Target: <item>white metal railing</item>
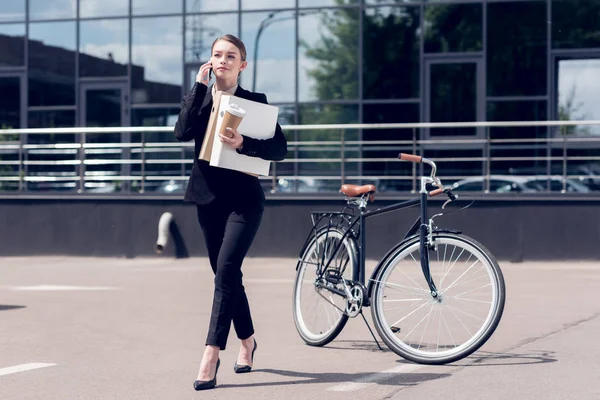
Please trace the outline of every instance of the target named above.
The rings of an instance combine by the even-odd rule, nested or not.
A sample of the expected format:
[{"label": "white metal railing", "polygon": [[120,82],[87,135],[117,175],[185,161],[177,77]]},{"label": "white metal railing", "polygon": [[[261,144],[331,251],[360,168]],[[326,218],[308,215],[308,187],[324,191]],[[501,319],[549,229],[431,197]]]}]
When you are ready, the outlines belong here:
[{"label": "white metal railing", "polygon": [[[546,190],[551,190],[551,182],[559,180],[562,192],[568,192],[573,180],[589,183],[586,187],[596,191],[600,182],[600,135],[579,136],[566,134],[570,127],[600,126],[600,121],[513,121],[503,122],[429,123],[357,124],[283,125],[283,129],[288,135],[288,158],[273,164],[270,177],[261,177],[266,189],[272,191],[300,191],[300,184],[308,184],[306,191],[336,190],[340,183],[384,182],[391,191],[416,191],[419,166],[397,165],[397,152],[427,153],[435,151],[435,161],[448,166],[440,168],[440,176],[444,181],[480,178],[485,192],[493,191],[493,180],[498,170],[509,169],[497,166],[507,163],[520,170],[513,179],[536,178],[547,180]],[[153,192],[158,184],[169,185],[180,191],[187,180],[193,157],[193,142],[177,142],[173,135],[173,127],[127,127],[87,128],[0,129],[0,192],[36,192],[61,189],[81,193],[103,191],[128,194]],[[424,131],[434,128],[480,128],[484,134],[471,138],[422,139]],[[493,138],[491,128],[546,127],[545,137],[517,138]],[[360,138],[356,131],[394,129],[399,133],[400,140],[369,140],[367,132]],[[104,134],[139,134],[139,140],[122,143],[89,142],[91,137],[99,138]],[[71,142],[35,143],[40,135],[53,135],[56,140],[72,134]],[[310,140],[309,131],[328,131],[328,140]],[[160,135],[168,141],[148,141],[149,135]],[[538,166],[524,169],[531,162]],[[450,167],[462,164],[458,170]],[[175,190],[163,188],[166,193]]]}]

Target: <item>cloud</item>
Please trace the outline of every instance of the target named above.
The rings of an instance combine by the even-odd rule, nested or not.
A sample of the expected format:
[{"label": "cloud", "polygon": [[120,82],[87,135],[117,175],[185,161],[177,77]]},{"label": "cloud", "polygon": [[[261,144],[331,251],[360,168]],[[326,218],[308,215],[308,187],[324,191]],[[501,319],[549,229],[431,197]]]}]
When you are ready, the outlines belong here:
[{"label": "cloud", "polygon": [[50,1],[46,0],[30,0],[30,17],[33,19],[47,19],[70,18],[74,18],[76,14],[76,0],[54,0]]},{"label": "cloud", "polygon": [[121,0],[80,0],[80,16],[83,17],[115,16],[128,16],[128,2]]}]

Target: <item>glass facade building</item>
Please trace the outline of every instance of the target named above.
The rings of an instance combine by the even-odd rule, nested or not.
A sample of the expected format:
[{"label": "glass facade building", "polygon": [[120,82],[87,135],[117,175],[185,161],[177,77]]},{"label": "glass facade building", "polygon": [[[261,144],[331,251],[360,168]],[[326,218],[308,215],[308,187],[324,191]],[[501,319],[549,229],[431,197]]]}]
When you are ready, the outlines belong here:
[{"label": "glass facade building", "polygon": [[[280,124],[502,121],[527,121],[570,119],[600,119],[600,0],[395,0],[1,0],[0,13],[0,127],[31,128],[89,126],[169,126],[175,123],[183,94],[190,89],[200,65],[209,58],[211,44],[217,36],[230,32],[241,38],[247,46],[249,66],[241,75],[241,87],[266,93],[270,103],[280,106]],[[420,129],[416,134],[420,139],[483,138],[545,137],[551,134],[546,127],[523,128],[485,128]],[[349,175],[391,176],[400,174],[397,163],[363,161],[346,167]],[[278,172],[293,175],[339,175],[339,167],[315,163],[279,164]],[[415,132],[408,130],[345,131],[346,139],[381,140],[412,139]],[[398,153],[378,146],[363,146],[358,150],[363,159],[393,157]],[[291,140],[318,140],[331,138],[332,132],[286,132]],[[295,158],[327,156],[327,148],[295,150]],[[461,175],[469,164],[449,164],[450,174]],[[28,143],[57,141],[57,137],[29,136]],[[467,157],[479,149],[464,146],[453,155]],[[600,127],[578,128],[578,134],[600,134]],[[448,157],[448,150],[432,149],[436,157]],[[162,133],[154,140],[175,140]],[[112,140],[135,139],[117,134]],[[591,150],[579,149],[583,157]],[[536,161],[525,167],[537,168]],[[509,169],[499,166],[498,174]],[[390,190],[407,188],[391,185]]]}]

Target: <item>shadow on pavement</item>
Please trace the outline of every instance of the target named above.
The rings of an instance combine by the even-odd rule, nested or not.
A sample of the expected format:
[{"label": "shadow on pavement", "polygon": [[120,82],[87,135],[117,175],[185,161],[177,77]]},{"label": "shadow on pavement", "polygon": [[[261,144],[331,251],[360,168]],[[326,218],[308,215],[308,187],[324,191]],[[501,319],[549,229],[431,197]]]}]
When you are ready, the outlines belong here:
[{"label": "shadow on pavement", "polygon": [[[412,373],[366,372],[353,374],[349,373],[314,373],[273,369],[257,369],[252,372],[260,372],[295,378],[299,379],[289,381],[263,382],[236,385],[234,384],[227,384],[219,385],[220,388],[234,387],[238,388],[243,387],[263,387],[302,384],[322,384],[324,383],[337,384],[352,382],[380,384],[402,386],[413,386],[424,382],[442,378],[449,377],[451,374],[443,373]],[[369,375],[376,375],[376,380],[368,380]]]},{"label": "shadow on pavement", "polygon": [[478,353],[478,356],[455,363],[461,366],[497,366],[518,365],[539,364],[556,362],[559,360],[553,357],[554,352],[541,350],[528,353]]},{"label": "shadow on pavement", "polygon": [[3,311],[17,309],[25,308],[25,306],[13,305],[1,305],[0,303],[0,311]]}]

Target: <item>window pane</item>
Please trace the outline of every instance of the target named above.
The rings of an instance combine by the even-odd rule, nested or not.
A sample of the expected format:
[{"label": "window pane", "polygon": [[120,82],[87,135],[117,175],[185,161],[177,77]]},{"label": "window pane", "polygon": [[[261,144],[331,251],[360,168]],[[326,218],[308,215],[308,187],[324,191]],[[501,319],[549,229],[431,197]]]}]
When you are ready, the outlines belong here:
[{"label": "window pane", "polygon": [[163,18],[146,18],[133,20],[132,78],[133,92],[132,100],[137,103],[179,103],[181,99],[183,78],[182,51],[183,47],[182,28],[182,17],[165,17]]},{"label": "window pane", "polygon": [[0,3],[0,21],[25,21],[25,0],[2,0]]},{"label": "window pane", "polygon": [[[391,179],[379,179],[375,182],[379,191],[404,191],[412,189],[412,168],[406,168],[405,164],[398,161],[368,161],[363,163],[363,175],[369,176],[389,176]],[[418,123],[420,119],[420,104],[368,104],[363,106],[363,123]],[[399,152],[412,152],[412,145],[388,144],[367,144],[363,146],[362,154],[363,158],[390,158],[396,160]],[[413,140],[413,129],[365,129],[363,133],[363,140],[368,141],[393,140]],[[415,138],[419,139],[419,133],[417,129]]]},{"label": "window pane", "polygon": [[600,21],[600,2],[587,0],[552,0],[552,48],[583,48],[600,47],[600,26],[597,21]]},{"label": "window pane", "polygon": [[186,62],[196,62],[203,63],[209,60],[211,47],[216,38],[228,33],[236,34],[238,23],[238,14],[229,13],[227,14],[205,15],[195,15],[186,17],[186,45],[185,58]]},{"label": "window pane", "polygon": [[[136,109],[132,110],[132,126],[174,126],[181,110],[180,108],[158,108],[156,109]],[[174,135],[167,133],[156,133],[154,137],[150,140],[146,135],[146,141],[174,141]],[[132,137],[137,135],[139,140],[139,133],[133,133]]]},{"label": "window pane", "polygon": [[81,77],[100,76],[125,76],[127,75],[129,31],[128,26],[128,21],[125,19],[117,20],[105,20],[83,21],[80,22],[80,71]]},{"label": "window pane", "polygon": [[295,7],[295,0],[263,0],[259,1],[253,0],[242,0],[242,9],[246,10],[255,9],[268,9],[287,8],[291,8]]},{"label": "window pane", "polygon": [[[50,176],[73,177],[73,181],[43,182],[27,182],[27,190],[35,191],[42,190],[75,190],[78,173],[77,165],[29,165],[28,170],[28,176]],[[57,110],[55,111],[35,111],[29,112],[29,128],[52,128],[73,127],[76,125],[75,120],[75,110]],[[28,151],[28,160],[39,162],[52,162],[78,159],[78,149],[32,149]],[[74,143],[76,135],[72,134],[42,134],[38,135],[28,135],[28,142],[31,144],[41,144]]]},{"label": "window pane", "polygon": [[75,18],[76,14],[77,0],[29,0],[29,7],[30,19],[52,19]]},{"label": "window pane", "polygon": [[[298,163],[298,174],[306,176],[326,176],[330,179],[319,178],[315,179],[303,179],[293,183],[298,187],[298,191],[339,191],[341,180],[341,165],[339,161],[315,161]],[[301,104],[299,107],[298,124],[344,123],[358,123],[358,105],[320,104]],[[341,148],[339,144],[315,145],[310,144],[299,146],[298,155],[299,159],[341,158]],[[338,128],[329,130],[298,131],[298,141],[339,141],[341,137],[341,132]],[[344,135],[347,140],[358,140],[358,132],[354,130],[345,130]],[[348,174],[356,172],[356,168],[347,164]],[[354,156],[349,150],[346,154]]]},{"label": "window pane", "polygon": [[489,96],[546,95],[547,22],[545,2],[505,2],[488,4],[488,32],[487,37],[488,85],[487,92]]},{"label": "window pane", "polygon": [[419,7],[380,7],[382,8],[367,8],[363,23],[363,91],[365,99],[390,99],[419,97],[420,58],[420,28]]},{"label": "window pane", "polygon": [[128,16],[128,1],[118,0],[80,0],[80,17],[84,18],[89,17],[125,16]]},{"label": "window pane", "polygon": [[[488,102],[487,109],[487,121],[543,121],[547,119],[547,112],[546,101],[501,101],[499,102]],[[492,139],[527,138],[533,138],[546,137],[547,127],[490,127],[490,135]]]},{"label": "window pane", "polygon": [[[75,127],[75,110],[58,110],[54,111],[29,111],[29,128],[52,128]],[[32,142],[38,135],[29,135],[29,141]],[[63,134],[59,137],[66,137],[71,135]],[[72,137],[71,142],[72,144]]]},{"label": "window pane", "polygon": [[[238,0],[186,0],[186,12],[189,13],[198,12],[221,11],[238,11]],[[237,24],[235,29],[237,31]]]},{"label": "window pane", "polygon": [[358,86],[359,78],[358,73],[359,11],[354,9],[339,9],[331,11],[325,11],[299,16],[300,53],[299,76],[299,100],[304,101],[318,99],[322,100],[339,99],[358,99]]},{"label": "window pane", "polygon": [[457,52],[482,51],[482,4],[459,4],[457,5],[433,5],[425,7],[424,23],[426,28],[425,35],[425,52]]},{"label": "window pane", "polygon": [[0,24],[0,67],[20,66],[24,65],[24,47],[25,43],[24,39],[25,35],[25,24]]},{"label": "window pane", "polygon": [[[0,129],[17,129],[21,128],[21,88],[20,84],[21,81],[19,77],[7,76],[9,77],[0,77],[0,93],[3,93],[0,97]],[[6,135],[0,135],[0,141],[8,140]]]},{"label": "window pane", "polygon": [[[299,7],[311,7],[332,6],[336,6],[340,5],[339,1],[335,0],[298,0]],[[360,1],[358,0],[346,0],[342,3],[345,4],[356,4]]]},{"label": "window pane", "polygon": [[[430,64],[429,110],[430,114],[429,122],[468,122],[477,120],[477,63]],[[476,135],[476,128],[432,128],[430,132],[432,136],[453,136]]]},{"label": "window pane", "polygon": [[132,0],[132,14],[135,15],[162,14],[179,13],[183,13],[183,0],[172,0],[168,1],[160,0]]},{"label": "window pane", "polygon": [[[560,120],[600,120],[600,110],[598,107],[598,100],[600,96],[600,59],[564,59],[558,61],[558,116]],[[586,126],[570,126],[565,128],[569,134],[590,135],[600,135],[600,126],[594,125]]]},{"label": "window pane", "polygon": [[244,13],[242,19],[242,25],[244,29],[242,33],[242,39],[245,43],[248,54],[248,67],[241,75],[241,85],[249,90],[262,92],[266,94],[269,102],[286,102],[295,101],[295,13],[290,11],[278,13]]},{"label": "window pane", "polygon": [[62,105],[75,105],[75,72],[76,26],[75,22],[52,22],[48,23],[30,23],[29,60],[29,106]]}]

